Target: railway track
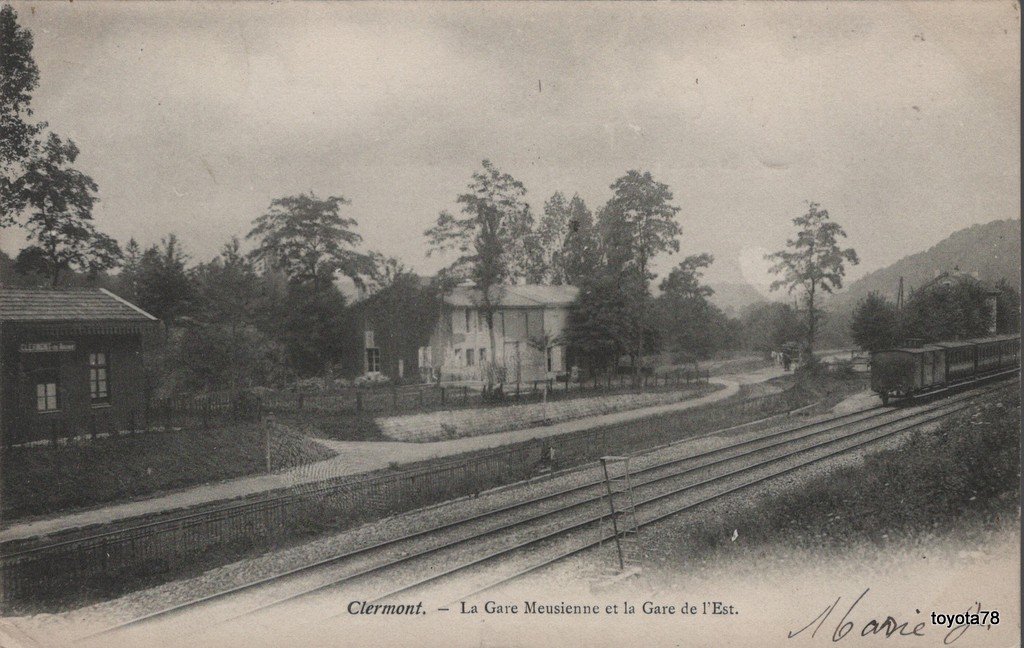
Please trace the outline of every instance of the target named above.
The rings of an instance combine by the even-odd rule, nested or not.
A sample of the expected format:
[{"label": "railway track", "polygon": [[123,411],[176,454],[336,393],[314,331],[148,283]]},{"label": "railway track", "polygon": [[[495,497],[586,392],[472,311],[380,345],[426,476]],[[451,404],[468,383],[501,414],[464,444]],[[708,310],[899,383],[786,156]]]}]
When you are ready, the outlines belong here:
[{"label": "railway track", "polygon": [[[612,538],[612,534],[599,529],[605,511],[603,481],[597,479],[373,544],[344,551],[324,560],[119,623],[80,640],[86,644],[117,633],[154,632],[195,612],[208,624],[225,624],[310,600],[342,597],[352,587],[360,587],[358,599],[380,602],[423,590],[431,601],[454,601],[481,593]],[[939,419],[962,409],[972,400],[1002,386],[980,392],[969,392],[910,410],[887,407],[871,408],[750,438],[689,456],[662,461],[649,461],[634,472],[638,520],[642,526],[803,467]],[[500,559],[524,553],[541,555],[510,571]],[[455,550],[471,555],[468,561],[445,561],[445,553]],[[452,575],[463,575],[458,591],[449,589]],[[423,568],[430,560],[444,565],[438,569]]]}]

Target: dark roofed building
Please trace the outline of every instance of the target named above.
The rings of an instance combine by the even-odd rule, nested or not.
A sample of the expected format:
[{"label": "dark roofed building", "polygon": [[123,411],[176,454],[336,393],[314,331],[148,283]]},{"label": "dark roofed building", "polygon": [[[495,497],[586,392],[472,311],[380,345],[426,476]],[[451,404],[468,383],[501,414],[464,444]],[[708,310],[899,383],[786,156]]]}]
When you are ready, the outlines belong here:
[{"label": "dark roofed building", "polygon": [[143,423],[146,396],[141,354],[145,337],[159,329],[158,319],[105,289],[32,290],[0,288],[0,403],[4,443],[9,445],[134,429]]}]

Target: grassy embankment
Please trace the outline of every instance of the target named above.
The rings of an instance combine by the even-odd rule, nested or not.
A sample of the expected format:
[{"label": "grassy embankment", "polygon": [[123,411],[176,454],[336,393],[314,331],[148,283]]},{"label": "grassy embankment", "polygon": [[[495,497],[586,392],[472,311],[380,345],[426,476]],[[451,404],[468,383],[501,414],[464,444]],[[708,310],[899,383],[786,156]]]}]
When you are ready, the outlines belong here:
[{"label": "grassy embankment", "polygon": [[[264,472],[266,468],[266,454],[263,427],[257,424],[241,424],[209,430],[161,432],[106,438],[58,447],[13,448],[3,451],[3,518],[5,522],[28,516],[64,511],[154,494],[184,487]],[[271,438],[271,467],[275,470],[329,458],[334,453],[302,435],[278,426]]]},{"label": "grassy embankment", "polygon": [[868,454],[862,464],[841,467],[802,483],[798,489],[756,497],[739,507],[712,514],[699,526],[671,519],[660,529],[651,553],[657,566],[667,573],[678,570],[680,564],[712,566],[723,561],[757,561],[766,554],[776,555],[775,547],[803,555],[809,552],[824,555],[856,545],[883,547],[907,541],[985,533],[1003,528],[1018,516],[1019,484],[1020,395],[1016,384],[946,420],[933,431],[914,431],[903,444]]}]

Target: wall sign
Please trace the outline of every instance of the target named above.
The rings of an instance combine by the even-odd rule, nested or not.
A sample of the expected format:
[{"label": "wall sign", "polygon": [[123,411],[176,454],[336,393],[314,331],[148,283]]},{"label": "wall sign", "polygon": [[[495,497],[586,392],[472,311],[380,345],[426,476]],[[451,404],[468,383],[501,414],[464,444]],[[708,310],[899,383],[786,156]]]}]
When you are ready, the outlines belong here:
[{"label": "wall sign", "polygon": [[43,342],[41,343],[24,343],[20,345],[19,349],[21,353],[36,353],[59,352],[67,352],[76,350],[75,343],[71,342]]}]

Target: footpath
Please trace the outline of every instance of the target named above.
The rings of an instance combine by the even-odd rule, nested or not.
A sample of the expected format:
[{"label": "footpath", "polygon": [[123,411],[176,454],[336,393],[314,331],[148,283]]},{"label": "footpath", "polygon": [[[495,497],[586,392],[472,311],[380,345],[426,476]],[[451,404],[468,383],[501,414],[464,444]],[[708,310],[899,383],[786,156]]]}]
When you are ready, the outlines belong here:
[{"label": "footpath", "polygon": [[62,515],[24,521],[0,530],[0,542],[35,538],[75,529],[118,522],[133,518],[236,499],[259,493],[435,458],[447,457],[467,452],[512,444],[532,439],[559,435],[683,411],[727,399],[738,392],[741,385],[763,382],[785,374],[775,366],[754,371],[713,377],[710,382],[720,384],[723,388],[695,399],[571,420],[549,425],[479,436],[432,442],[373,442],[316,440],[338,453],[332,458],[270,474],[256,475],[200,485],[143,499],[117,503]]}]

